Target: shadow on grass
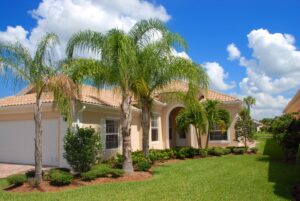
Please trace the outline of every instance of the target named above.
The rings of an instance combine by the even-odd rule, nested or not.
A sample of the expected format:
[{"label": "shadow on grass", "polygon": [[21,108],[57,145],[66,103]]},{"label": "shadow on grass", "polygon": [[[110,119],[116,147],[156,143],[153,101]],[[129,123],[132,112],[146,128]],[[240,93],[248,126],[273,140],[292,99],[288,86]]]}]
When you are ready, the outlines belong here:
[{"label": "shadow on grass", "polygon": [[292,200],[293,199],[292,194],[292,189],[295,184],[299,181],[300,176],[299,171],[296,166],[295,163],[289,162],[285,162],[283,153],[281,149],[274,139],[266,139],[264,150],[262,154],[264,155],[260,157],[259,156],[258,160],[263,162],[267,162],[269,163],[268,172],[268,179],[269,181],[274,183],[274,193],[279,196],[287,199]]}]

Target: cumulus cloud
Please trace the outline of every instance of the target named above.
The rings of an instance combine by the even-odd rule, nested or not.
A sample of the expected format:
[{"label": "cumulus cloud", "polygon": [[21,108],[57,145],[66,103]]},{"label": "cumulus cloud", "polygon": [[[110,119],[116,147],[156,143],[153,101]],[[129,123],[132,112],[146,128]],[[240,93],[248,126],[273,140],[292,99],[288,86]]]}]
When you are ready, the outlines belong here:
[{"label": "cumulus cloud", "polygon": [[284,107],[285,107],[290,99],[282,95],[287,92],[291,92],[300,87],[300,52],[295,45],[296,40],[293,35],[281,33],[271,33],[265,29],[256,29],[258,30],[253,30],[247,35],[248,41],[248,46],[252,51],[252,58],[247,58],[241,55],[234,57],[232,56],[233,52],[228,50],[229,58],[239,59],[239,65],[246,67],[246,75],[239,84],[242,94],[246,96],[251,95],[257,99],[257,104],[254,109],[253,113],[254,117],[259,118],[267,116],[272,116],[281,114]]},{"label": "cumulus cloud", "polygon": [[225,73],[223,68],[219,63],[215,62],[207,62],[203,64],[204,69],[205,68],[210,80],[210,83],[212,87],[218,90],[226,90],[231,89],[235,87],[235,83],[229,83],[231,84],[226,83],[226,79],[228,78],[228,73]]},{"label": "cumulus cloud", "polygon": [[240,58],[240,52],[238,48],[236,47],[234,43],[232,43],[227,46],[227,51],[229,55],[228,58],[230,60],[234,60]]},{"label": "cumulus cloud", "polygon": [[37,41],[47,32],[53,32],[57,33],[61,41],[61,52],[64,52],[65,45],[72,34],[81,30],[91,29],[97,31],[104,32],[112,28],[118,28],[127,31],[138,21],[142,19],[157,18],[163,21],[167,21],[171,18],[163,6],[154,4],[147,1],[137,0],[129,0],[125,1],[121,0],[44,0],[39,4],[38,8],[30,12],[32,17],[36,20],[37,25],[29,32],[20,26],[12,27],[8,27],[6,31],[0,33],[0,40],[9,41],[16,39],[20,40],[25,45],[32,49],[35,47]]}]

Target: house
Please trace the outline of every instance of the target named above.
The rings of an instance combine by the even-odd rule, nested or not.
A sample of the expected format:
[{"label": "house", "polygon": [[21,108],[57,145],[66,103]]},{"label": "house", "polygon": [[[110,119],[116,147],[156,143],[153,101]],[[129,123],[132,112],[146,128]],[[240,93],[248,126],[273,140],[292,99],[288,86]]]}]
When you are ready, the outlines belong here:
[{"label": "house", "polygon": [[294,97],[293,97],[285,108],[283,112],[287,114],[293,114],[296,118],[300,118],[300,90],[298,90],[298,91]]},{"label": "house", "polygon": [[260,132],[263,126],[263,122],[262,124],[259,120],[253,119],[253,126],[255,130],[255,131]]},{"label": "house", "polygon": [[[17,95],[0,99],[0,162],[11,163],[30,164],[34,164],[34,126],[33,115],[35,99],[35,94],[33,88],[28,87]],[[103,154],[104,158],[109,158],[122,150],[121,145],[121,140],[119,118],[120,111],[119,107],[121,99],[120,94],[115,90],[98,89],[91,86],[81,85],[81,95],[76,106],[76,119],[73,121],[80,127],[92,127],[100,131],[104,147]],[[174,100],[170,100],[162,101],[160,94],[163,92],[170,92],[175,89],[179,89],[185,92],[188,88],[185,82],[174,82],[162,90],[155,93],[155,98],[151,123],[151,128],[149,140],[151,149],[164,149],[179,146],[187,146],[198,147],[194,128],[191,127],[187,133],[181,133],[176,129],[175,120],[178,113],[185,106],[181,103]],[[68,166],[63,156],[64,150],[63,145],[63,141],[67,128],[67,123],[53,106],[53,96],[50,92],[45,92],[42,97],[43,103],[43,164],[50,166]],[[221,130],[215,130],[210,133],[210,139],[209,146],[223,146],[236,145],[234,125],[236,120],[236,116],[242,105],[242,101],[234,97],[211,90],[199,95],[199,99],[210,99],[220,101],[222,107],[230,111],[231,117],[231,124],[226,133],[221,133]],[[132,134],[132,146],[133,150],[142,150],[142,133],[140,120],[141,110],[135,106],[133,108],[133,120],[131,128]],[[202,143],[205,144],[206,136],[203,136]]]}]

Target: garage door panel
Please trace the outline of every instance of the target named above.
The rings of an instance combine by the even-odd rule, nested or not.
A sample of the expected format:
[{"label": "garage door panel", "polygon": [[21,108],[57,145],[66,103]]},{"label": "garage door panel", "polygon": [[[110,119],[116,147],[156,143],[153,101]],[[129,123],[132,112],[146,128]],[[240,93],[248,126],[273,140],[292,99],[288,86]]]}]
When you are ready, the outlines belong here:
[{"label": "garage door panel", "polygon": [[[22,121],[6,121],[0,122],[0,162],[30,164],[34,164],[34,139],[35,133],[34,120],[24,120]],[[57,126],[58,120],[56,119],[51,119],[49,120],[44,120],[42,125],[43,127],[43,165],[58,165],[58,124]]]}]

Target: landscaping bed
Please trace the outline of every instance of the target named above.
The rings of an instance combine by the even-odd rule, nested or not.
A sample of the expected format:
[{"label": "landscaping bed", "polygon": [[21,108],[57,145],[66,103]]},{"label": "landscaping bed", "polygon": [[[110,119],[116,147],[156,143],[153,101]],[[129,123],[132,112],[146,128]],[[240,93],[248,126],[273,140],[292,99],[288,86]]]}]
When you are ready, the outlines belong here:
[{"label": "landscaping bed", "polygon": [[182,148],[178,148],[163,150],[150,150],[149,157],[144,157],[142,151],[133,152],[132,156],[135,169],[135,172],[131,174],[124,174],[122,170],[120,169],[122,165],[122,155],[118,155],[105,163],[93,166],[89,171],[78,174],[71,173],[70,169],[62,168],[53,168],[43,173],[43,180],[37,188],[34,178],[34,172],[30,171],[25,174],[21,174],[13,175],[7,178],[7,182],[11,185],[4,190],[11,192],[52,192],[76,188],[82,186],[105,183],[110,183],[130,181],[140,181],[152,178],[152,172],[154,167],[164,164],[176,163],[184,159],[203,158],[210,156],[214,156],[216,157],[224,155],[233,154],[239,155],[244,153],[256,153],[257,149],[252,149],[246,152],[244,148],[238,147],[229,147],[225,148],[215,147],[207,149],[197,149],[189,147],[184,147]]}]

